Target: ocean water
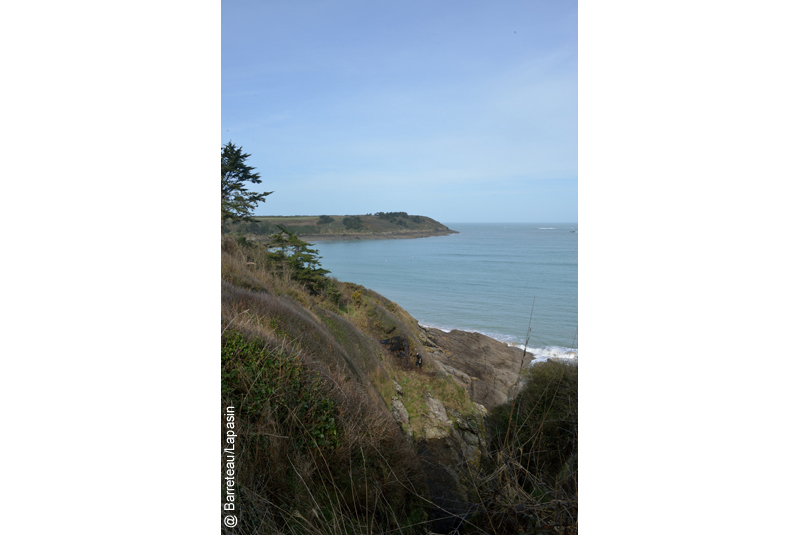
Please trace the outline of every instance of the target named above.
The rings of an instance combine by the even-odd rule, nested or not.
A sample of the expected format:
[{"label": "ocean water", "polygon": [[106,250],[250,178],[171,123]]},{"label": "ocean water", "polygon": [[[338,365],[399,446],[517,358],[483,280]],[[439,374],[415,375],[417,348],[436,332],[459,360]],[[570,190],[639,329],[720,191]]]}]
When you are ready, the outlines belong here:
[{"label": "ocean water", "polygon": [[456,329],[479,332],[504,342],[523,347],[530,329],[528,348],[539,358],[577,356],[578,314],[578,224],[482,223],[444,223],[459,234],[417,239],[383,240],[322,241],[314,244],[321,257],[321,265],[339,280],[360,284],[387,297],[408,311],[420,324],[446,330]]}]

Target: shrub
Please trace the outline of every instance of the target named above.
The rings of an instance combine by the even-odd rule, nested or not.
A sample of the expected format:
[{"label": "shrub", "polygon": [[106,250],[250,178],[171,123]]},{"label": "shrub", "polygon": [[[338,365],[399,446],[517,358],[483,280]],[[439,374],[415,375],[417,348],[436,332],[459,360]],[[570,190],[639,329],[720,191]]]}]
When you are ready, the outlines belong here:
[{"label": "shrub", "polygon": [[499,450],[518,444],[522,446],[519,460],[522,465],[538,474],[550,483],[555,483],[556,476],[577,450],[578,400],[578,367],[573,365],[551,361],[528,369],[524,374],[527,382],[516,399],[495,409],[489,416],[488,423],[494,447]]},{"label": "shrub", "polygon": [[332,400],[323,393],[320,379],[307,372],[297,357],[277,350],[270,350],[264,342],[256,338],[249,339],[237,330],[229,330],[223,334],[221,350],[222,370],[222,398],[237,408],[243,416],[260,419],[267,410],[270,420],[285,434],[296,435],[295,448],[299,451],[306,451],[313,447],[333,447],[338,445],[337,431],[334,424],[335,408]]}]

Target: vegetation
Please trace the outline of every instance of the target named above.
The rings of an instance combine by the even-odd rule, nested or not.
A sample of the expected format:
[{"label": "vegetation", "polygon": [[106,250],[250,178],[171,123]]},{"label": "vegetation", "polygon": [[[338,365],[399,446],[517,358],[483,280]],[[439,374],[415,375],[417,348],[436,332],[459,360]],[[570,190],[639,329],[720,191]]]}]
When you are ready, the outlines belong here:
[{"label": "vegetation", "polygon": [[415,347],[422,347],[412,328],[417,323],[397,305],[364,287],[321,276],[327,283],[319,291],[284,269],[284,261],[270,253],[278,251],[248,239],[222,238],[222,408],[236,407],[238,436],[237,491],[242,533],[426,533],[430,502],[420,459],[388,412],[395,381],[406,386],[409,397],[425,391],[441,399],[448,409],[475,410],[464,393],[448,378],[407,370],[377,341],[391,334],[407,334]]},{"label": "vegetation", "polygon": [[342,221],[342,222],[346,229],[350,230],[354,230],[361,229],[364,227],[363,223],[360,217],[356,216],[345,216]]},{"label": "vegetation", "polygon": [[406,219],[409,215],[405,212],[376,212],[374,215],[381,219],[385,219],[390,220],[401,217]]},{"label": "vegetation", "polygon": [[467,528],[465,533],[481,533],[488,528],[494,534],[539,533],[577,533],[578,493],[578,369],[575,365],[551,361],[531,368],[525,374],[527,383],[516,399],[491,411],[486,420],[486,430],[489,441],[488,453],[479,469],[469,475],[480,497],[480,504],[471,520],[470,526],[483,526],[483,530]]},{"label": "vegetation", "polygon": [[223,408],[234,407],[237,418],[237,463],[236,492],[238,504],[238,532],[258,534],[321,533],[348,534],[392,531],[401,534],[424,533],[424,481],[413,450],[403,439],[393,421],[375,407],[360,389],[342,377],[330,376],[315,369],[314,364],[285,344],[271,343],[244,329],[224,330],[222,338],[222,370]]},{"label": "vegetation", "polygon": [[248,221],[253,222],[252,213],[257,204],[273,192],[259,193],[251,192],[245,187],[246,183],[261,184],[260,174],[254,172],[254,167],[248,166],[245,162],[251,155],[243,152],[241,147],[237,147],[230,141],[221,149],[221,216],[223,224],[227,220],[233,222]]},{"label": "vegetation", "polygon": [[266,251],[267,261],[276,267],[283,276],[297,281],[304,285],[309,291],[316,295],[331,285],[329,280],[325,276],[329,271],[321,268],[317,250],[310,248],[310,244],[301,240],[283,227],[279,227],[281,232],[273,235],[265,247]]},{"label": "vegetation", "polygon": [[256,238],[263,241],[273,234],[280,231],[280,226],[300,237],[307,236],[321,237],[328,236],[354,235],[358,236],[402,233],[440,234],[453,232],[448,227],[430,218],[416,215],[409,216],[403,212],[393,212],[386,214],[379,212],[375,214],[336,216],[325,215],[319,216],[253,216],[247,221],[226,221],[223,227],[223,234]]}]

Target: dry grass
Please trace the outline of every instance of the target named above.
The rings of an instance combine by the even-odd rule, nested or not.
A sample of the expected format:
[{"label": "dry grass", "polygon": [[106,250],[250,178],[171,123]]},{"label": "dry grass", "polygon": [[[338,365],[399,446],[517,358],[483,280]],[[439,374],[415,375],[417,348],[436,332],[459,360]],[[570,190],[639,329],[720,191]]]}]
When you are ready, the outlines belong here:
[{"label": "dry grass", "polygon": [[[311,296],[292,281],[271,270],[267,261],[248,249],[226,239],[223,250],[222,312],[221,325],[224,339],[240,345],[223,352],[223,407],[233,403],[237,411],[237,486],[239,522],[237,533],[318,533],[365,534],[392,531],[396,533],[424,533],[426,487],[416,454],[387,410],[381,391],[394,387],[384,366],[381,346],[348,319],[347,309],[332,304],[325,295]],[[348,300],[358,290],[338,282]],[[350,305],[358,318],[358,306]],[[330,414],[335,425],[328,424]]]},{"label": "dry grass", "polygon": [[[293,351],[284,343],[262,340],[253,330],[242,336],[252,321],[235,319],[224,334],[223,395],[223,407],[234,406],[237,412],[237,481],[239,533],[316,533],[367,534],[393,529],[398,533],[421,533],[425,489],[423,475],[413,449],[394,422],[361,385],[339,370],[332,369]],[[335,427],[326,427],[324,439],[318,430],[335,413]]]},{"label": "dry grass", "polygon": [[[480,497],[472,522],[497,535],[525,532],[566,535],[577,534],[578,490],[577,366],[552,362],[531,369],[527,376],[528,382],[517,399],[492,411],[487,418],[487,429],[490,441],[482,465],[469,471],[468,477],[476,495]],[[467,529],[466,533],[478,533],[483,531]]]}]

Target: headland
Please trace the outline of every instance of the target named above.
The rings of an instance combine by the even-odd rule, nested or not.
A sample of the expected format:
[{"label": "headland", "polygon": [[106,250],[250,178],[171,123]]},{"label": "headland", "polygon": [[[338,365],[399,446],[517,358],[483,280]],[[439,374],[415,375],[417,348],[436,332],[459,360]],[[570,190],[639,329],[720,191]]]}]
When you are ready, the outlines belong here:
[{"label": "headland", "polygon": [[268,236],[280,231],[279,225],[308,242],[342,240],[409,239],[448,235],[459,233],[430,217],[418,215],[410,215],[405,212],[378,212],[373,214],[353,215],[277,216],[256,216],[252,222],[228,223],[224,228],[225,233],[257,238]]}]

